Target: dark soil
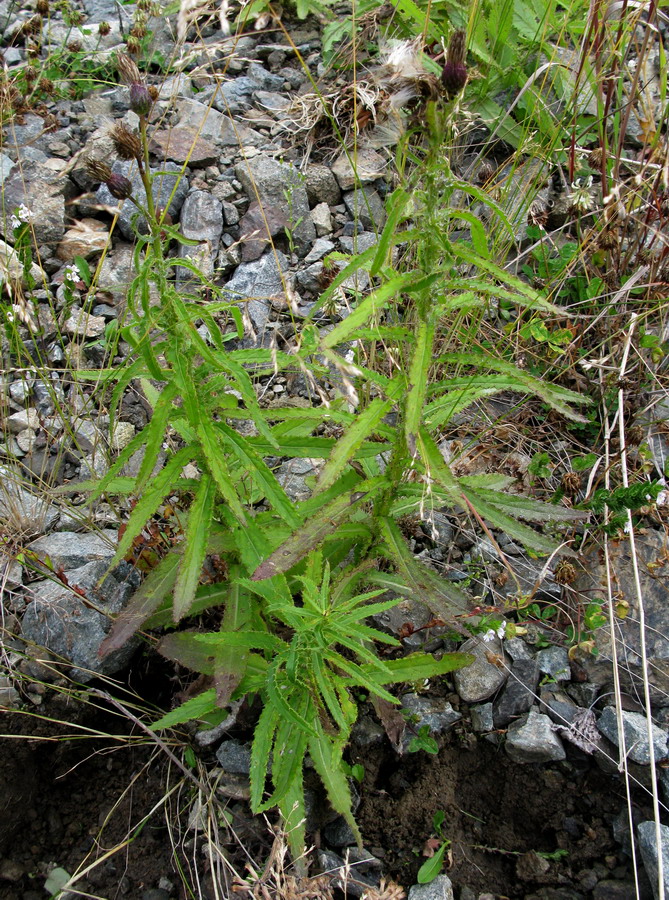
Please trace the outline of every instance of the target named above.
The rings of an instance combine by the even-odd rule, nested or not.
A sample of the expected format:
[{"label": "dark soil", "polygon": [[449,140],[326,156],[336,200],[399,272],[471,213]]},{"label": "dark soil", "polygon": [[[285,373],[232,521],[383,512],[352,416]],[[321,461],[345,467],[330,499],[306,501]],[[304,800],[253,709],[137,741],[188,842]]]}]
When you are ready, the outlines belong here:
[{"label": "dark soil", "polygon": [[[602,892],[602,885],[615,882],[622,889],[633,882],[629,861],[613,838],[612,821],[625,806],[624,786],[617,776],[605,774],[592,759],[570,748],[566,762],[547,766],[515,764],[508,759],[502,747],[461,730],[451,733],[437,756],[418,753],[399,757],[388,747],[351,754],[351,761],[365,764],[365,777],[357,817],[368,848],[383,860],[384,871],[407,888],[415,882],[436,811],[444,811],[443,835],[451,841],[448,873],[456,888],[456,898],[465,885],[477,894],[490,891],[497,898],[527,898],[548,887],[574,893],[539,894],[539,898],[624,898],[635,894]],[[36,900],[46,896],[43,885],[49,868],[56,864],[72,874],[104,856],[105,852],[133,838],[97,866],[77,886],[85,895],[112,900],[122,897],[152,900],[187,897],[176,868],[198,869],[201,897],[215,897],[206,859],[185,827],[193,791],[188,784],[171,805],[158,802],[182,775],[136,726],[110,709],[94,708],[53,693],[38,712],[70,726],[14,712],[0,719],[0,795],[3,799],[3,814],[0,818],[0,900]],[[240,826],[234,839],[229,831],[223,852],[243,871],[237,839],[262,866],[272,840],[263,821],[249,822],[244,802],[232,802],[229,807]],[[118,736],[62,740],[58,736],[77,734],[77,726]],[[174,885],[170,891],[153,893],[164,876]],[[532,851],[551,855],[566,850],[557,860],[535,855]],[[222,884],[222,896],[230,897],[229,884]],[[142,829],[137,826],[158,805]],[[171,846],[176,834],[177,854]]]}]

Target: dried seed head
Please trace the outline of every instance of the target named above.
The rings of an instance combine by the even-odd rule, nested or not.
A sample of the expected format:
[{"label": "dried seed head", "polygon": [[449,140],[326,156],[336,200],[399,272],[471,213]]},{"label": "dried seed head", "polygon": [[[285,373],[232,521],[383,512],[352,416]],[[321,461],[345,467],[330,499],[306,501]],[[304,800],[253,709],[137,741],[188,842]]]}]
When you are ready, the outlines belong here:
[{"label": "dried seed head", "polygon": [[107,182],[112,176],[112,171],[106,162],[88,157],[85,162],[85,167],[88,174],[97,182]]},{"label": "dried seed head", "polygon": [[148,88],[143,83],[135,82],[130,85],[129,95],[130,95],[130,109],[139,116],[146,117],[150,111],[152,103],[152,99]]},{"label": "dried seed head", "polygon": [[106,181],[106,186],[114,198],[121,200],[125,200],[131,197],[133,189],[131,181],[123,175],[114,173]]},{"label": "dried seed head", "polygon": [[111,26],[108,22],[104,21],[99,23],[98,28],[99,35],[104,37],[108,35],[111,30]]},{"label": "dried seed head", "polygon": [[140,138],[125,125],[119,123],[114,126],[111,131],[111,138],[115,149],[119,157],[124,160],[142,160],[142,148]]},{"label": "dried seed head", "polygon": [[643,426],[637,424],[628,428],[626,433],[627,443],[631,446],[638,446],[643,442],[645,435],[645,431]]},{"label": "dried seed head", "polygon": [[55,93],[55,85],[49,78],[44,77],[39,80],[38,85],[39,89],[44,93],[48,95],[51,95]]},{"label": "dried seed head", "polygon": [[466,33],[462,30],[457,30],[452,34],[448,45],[446,62],[442,71],[442,82],[448,99],[451,99],[463,90],[467,82],[468,76],[465,60],[466,52]]},{"label": "dried seed head", "polygon": [[82,45],[80,41],[74,40],[67,45],[67,49],[72,53],[77,53],[81,51]]},{"label": "dried seed head", "polygon": [[148,32],[146,26],[139,24],[135,24],[130,31],[130,35],[140,40],[146,36]]},{"label": "dried seed head", "polygon": [[137,65],[126,53],[118,53],[116,62],[117,70],[122,81],[127,85],[138,84],[142,84],[142,79],[141,74]]},{"label": "dried seed head", "polygon": [[37,70],[33,65],[28,65],[24,68],[23,72],[27,82],[31,83],[35,81],[37,77]]},{"label": "dried seed head", "polygon": [[599,170],[601,167],[605,157],[604,151],[602,147],[597,147],[589,152],[588,157],[588,161],[590,165],[593,169]]},{"label": "dried seed head", "polygon": [[139,40],[133,35],[128,35],[126,42],[126,46],[129,53],[134,55],[138,55],[141,50],[141,44]]},{"label": "dried seed head", "polygon": [[37,13],[42,16],[48,16],[50,7],[49,4],[49,0],[37,0],[36,6],[35,8]]},{"label": "dried seed head", "polygon": [[24,36],[41,34],[43,22],[41,14],[34,15],[23,24],[20,29]]},{"label": "dried seed head", "polygon": [[66,18],[66,24],[71,27],[79,27],[83,22],[83,17],[80,11],[72,9],[69,9]]},{"label": "dried seed head", "polygon": [[151,85],[148,89],[152,102],[157,102],[159,95],[159,90],[155,85]]},{"label": "dried seed head", "polygon": [[577,574],[575,566],[570,562],[562,558],[557,564],[554,571],[554,579],[557,584],[566,585],[572,584],[576,580]]},{"label": "dried seed head", "polygon": [[561,480],[561,486],[565,494],[570,497],[577,494],[581,487],[581,477],[577,472],[571,471],[563,474]]}]

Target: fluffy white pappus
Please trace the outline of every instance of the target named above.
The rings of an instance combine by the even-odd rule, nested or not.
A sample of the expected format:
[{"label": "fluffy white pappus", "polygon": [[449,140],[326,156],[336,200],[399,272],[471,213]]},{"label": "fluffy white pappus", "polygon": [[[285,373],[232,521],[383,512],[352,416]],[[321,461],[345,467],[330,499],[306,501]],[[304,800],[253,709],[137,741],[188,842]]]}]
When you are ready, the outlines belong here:
[{"label": "fluffy white pappus", "polygon": [[401,41],[393,40],[381,50],[382,67],[387,70],[389,76],[410,79],[419,79],[427,74],[420,55],[421,38]]}]

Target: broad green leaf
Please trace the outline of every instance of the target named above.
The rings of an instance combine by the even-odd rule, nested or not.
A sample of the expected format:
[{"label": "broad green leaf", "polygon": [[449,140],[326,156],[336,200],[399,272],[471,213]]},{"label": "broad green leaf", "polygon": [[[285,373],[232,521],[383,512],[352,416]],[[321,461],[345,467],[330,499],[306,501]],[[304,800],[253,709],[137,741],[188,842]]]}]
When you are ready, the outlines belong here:
[{"label": "broad green leaf", "polygon": [[145,439],[146,447],[137,476],[137,494],[142,492],[158,461],[162,448],[162,444],[165,433],[173,408],[172,402],[176,395],[176,386],[170,382],[161,392],[154,406],[150,421],[142,433],[146,435]]},{"label": "broad green leaf", "polygon": [[282,721],[290,721],[302,732],[311,735],[315,735],[314,726],[305,719],[287,699],[290,687],[287,677],[282,670],[285,654],[274,660],[269,666],[265,685],[269,699],[279,713]]},{"label": "broad green leaf", "polygon": [[190,699],[175,709],[167,713],[151,725],[152,730],[160,730],[191,721],[199,720],[216,710],[216,699],[214,690],[210,689]]},{"label": "broad green leaf", "polygon": [[[420,682],[426,679],[435,678],[470,665],[476,659],[472,654],[455,652],[445,654],[439,659],[435,659],[431,654],[415,653],[402,658],[385,661],[385,666],[389,673],[383,676],[383,684]],[[374,680],[378,675],[376,669],[363,665],[362,667],[370,679]]]},{"label": "broad green leaf", "polygon": [[[328,458],[338,443],[335,439],[323,437],[301,436],[290,435],[277,438],[278,449],[276,450],[264,439],[256,436],[248,439],[252,447],[262,456],[273,455],[278,452],[282,456],[293,458]],[[375,456],[390,448],[386,442],[363,442],[356,449],[354,458],[359,459]]]},{"label": "broad green leaf", "polygon": [[517,520],[482,498],[477,492],[464,489],[463,493],[467,496],[473,509],[492,526],[505,532],[509,537],[520,542],[530,550],[541,554],[548,555],[555,551],[558,546],[556,541],[548,538]]},{"label": "broad green leaf", "polygon": [[218,647],[229,647],[241,650],[251,650],[255,649],[264,650],[275,654],[285,652],[287,648],[286,642],[277,636],[268,632],[249,631],[235,632],[222,632],[190,633],[190,638],[198,643],[206,645],[214,649]]},{"label": "broad green leaf", "polygon": [[451,842],[445,840],[431,858],[427,859],[421,866],[417,874],[417,880],[418,884],[426,884],[432,882],[439,874],[443,866],[443,860],[444,854]]},{"label": "broad green leaf", "polygon": [[[266,808],[273,805],[283,805],[284,798],[293,791],[297,783],[301,788],[304,759],[309,735],[300,727],[296,727],[295,723],[285,716],[280,719],[276,732],[272,760],[272,772],[271,777],[274,790],[271,796],[264,805]],[[300,699],[298,716],[305,722],[307,716],[313,716],[313,706],[306,692]]]},{"label": "broad green leaf", "polygon": [[309,551],[319,546],[328,534],[336,530],[342,520],[346,519],[361,505],[362,501],[370,499],[385,483],[384,479],[380,478],[360,483],[358,490],[346,492],[328,504],[315,516],[309,519],[263,563],[253,573],[252,580],[259,581],[287,571],[303,558]]},{"label": "broad green leaf", "polygon": [[203,472],[200,483],[190,510],[182,544],[183,548],[181,562],[174,590],[173,616],[176,624],[190,611],[202,572],[213,515],[216,496],[215,482],[209,474]]},{"label": "broad green leaf", "polygon": [[109,632],[100,646],[99,655],[102,658],[113,651],[121,648],[156,610],[164,599],[172,592],[181,558],[177,552],[170,551],[147,576],[144,581],[133,595],[129,603],[115,619]]},{"label": "broad green leaf", "polygon": [[471,494],[479,497],[515,517],[534,522],[559,521],[574,523],[588,519],[590,513],[536,500],[526,496],[515,494],[511,494],[476,486],[469,484]]},{"label": "broad green leaf", "polygon": [[[363,252],[353,257],[350,261],[336,276],[328,287],[320,296],[309,314],[311,320],[315,313],[334,296],[339,287],[349,278],[361,269],[366,270],[368,269],[376,253],[376,246],[372,246]],[[326,265],[332,258],[341,258],[331,254],[326,260]]]},{"label": "broad green leaf", "polygon": [[370,268],[370,276],[376,277],[387,260],[390,248],[397,233],[398,225],[404,215],[411,196],[402,188],[397,188],[390,197],[388,203],[389,210],[388,218],[381,234],[376,248],[376,252]]}]

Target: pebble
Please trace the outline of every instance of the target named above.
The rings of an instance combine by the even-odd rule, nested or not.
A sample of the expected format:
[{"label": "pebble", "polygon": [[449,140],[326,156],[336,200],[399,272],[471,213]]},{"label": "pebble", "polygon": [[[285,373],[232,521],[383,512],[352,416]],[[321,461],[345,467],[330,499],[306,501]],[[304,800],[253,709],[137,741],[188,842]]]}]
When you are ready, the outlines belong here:
[{"label": "pebble", "polygon": [[[659,889],[658,876],[659,872],[657,843],[656,838],[656,827],[654,821],[646,821],[640,823],[637,828],[637,834],[644,867],[651,883],[656,900],[659,896]],[[659,825],[662,857],[664,890],[666,895],[669,896],[669,826]]]},{"label": "pebble", "polygon": [[495,693],[505,682],[508,674],[504,668],[500,668],[490,661],[490,657],[500,657],[504,662],[504,657],[501,641],[497,638],[488,643],[483,642],[479,637],[468,639],[459,649],[463,652],[472,653],[476,659],[472,664],[455,672],[453,676],[456,689],[462,700],[468,703],[478,703],[487,699]]},{"label": "pebble", "polygon": [[527,716],[511,724],[508,729],[504,747],[508,756],[517,763],[543,763],[565,759],[566,754],[563,745],[553,730],[551,721],[548,717],[536,711],[536,709],[531,709]]},{"label": "pebble", "polygon": [[445,874],[441,874],[427,884],[418,884],[411,887],[408,896],[408,900],[454,900],[453,886],[449,877]]},{"label": "pebble", "polygon": [[[631,760],[642,765],[650,765],[651,760],[648,736],[648,721],[644,715],[623,709],[622,714],[626,753]],[[617,718],[615,708],[610,706],[605,708],[597,724],[600,732],[617,746],[620,746]],[[652,723],[651,729],[655,762],[659,762],[667,758],[667,734]]]}]

